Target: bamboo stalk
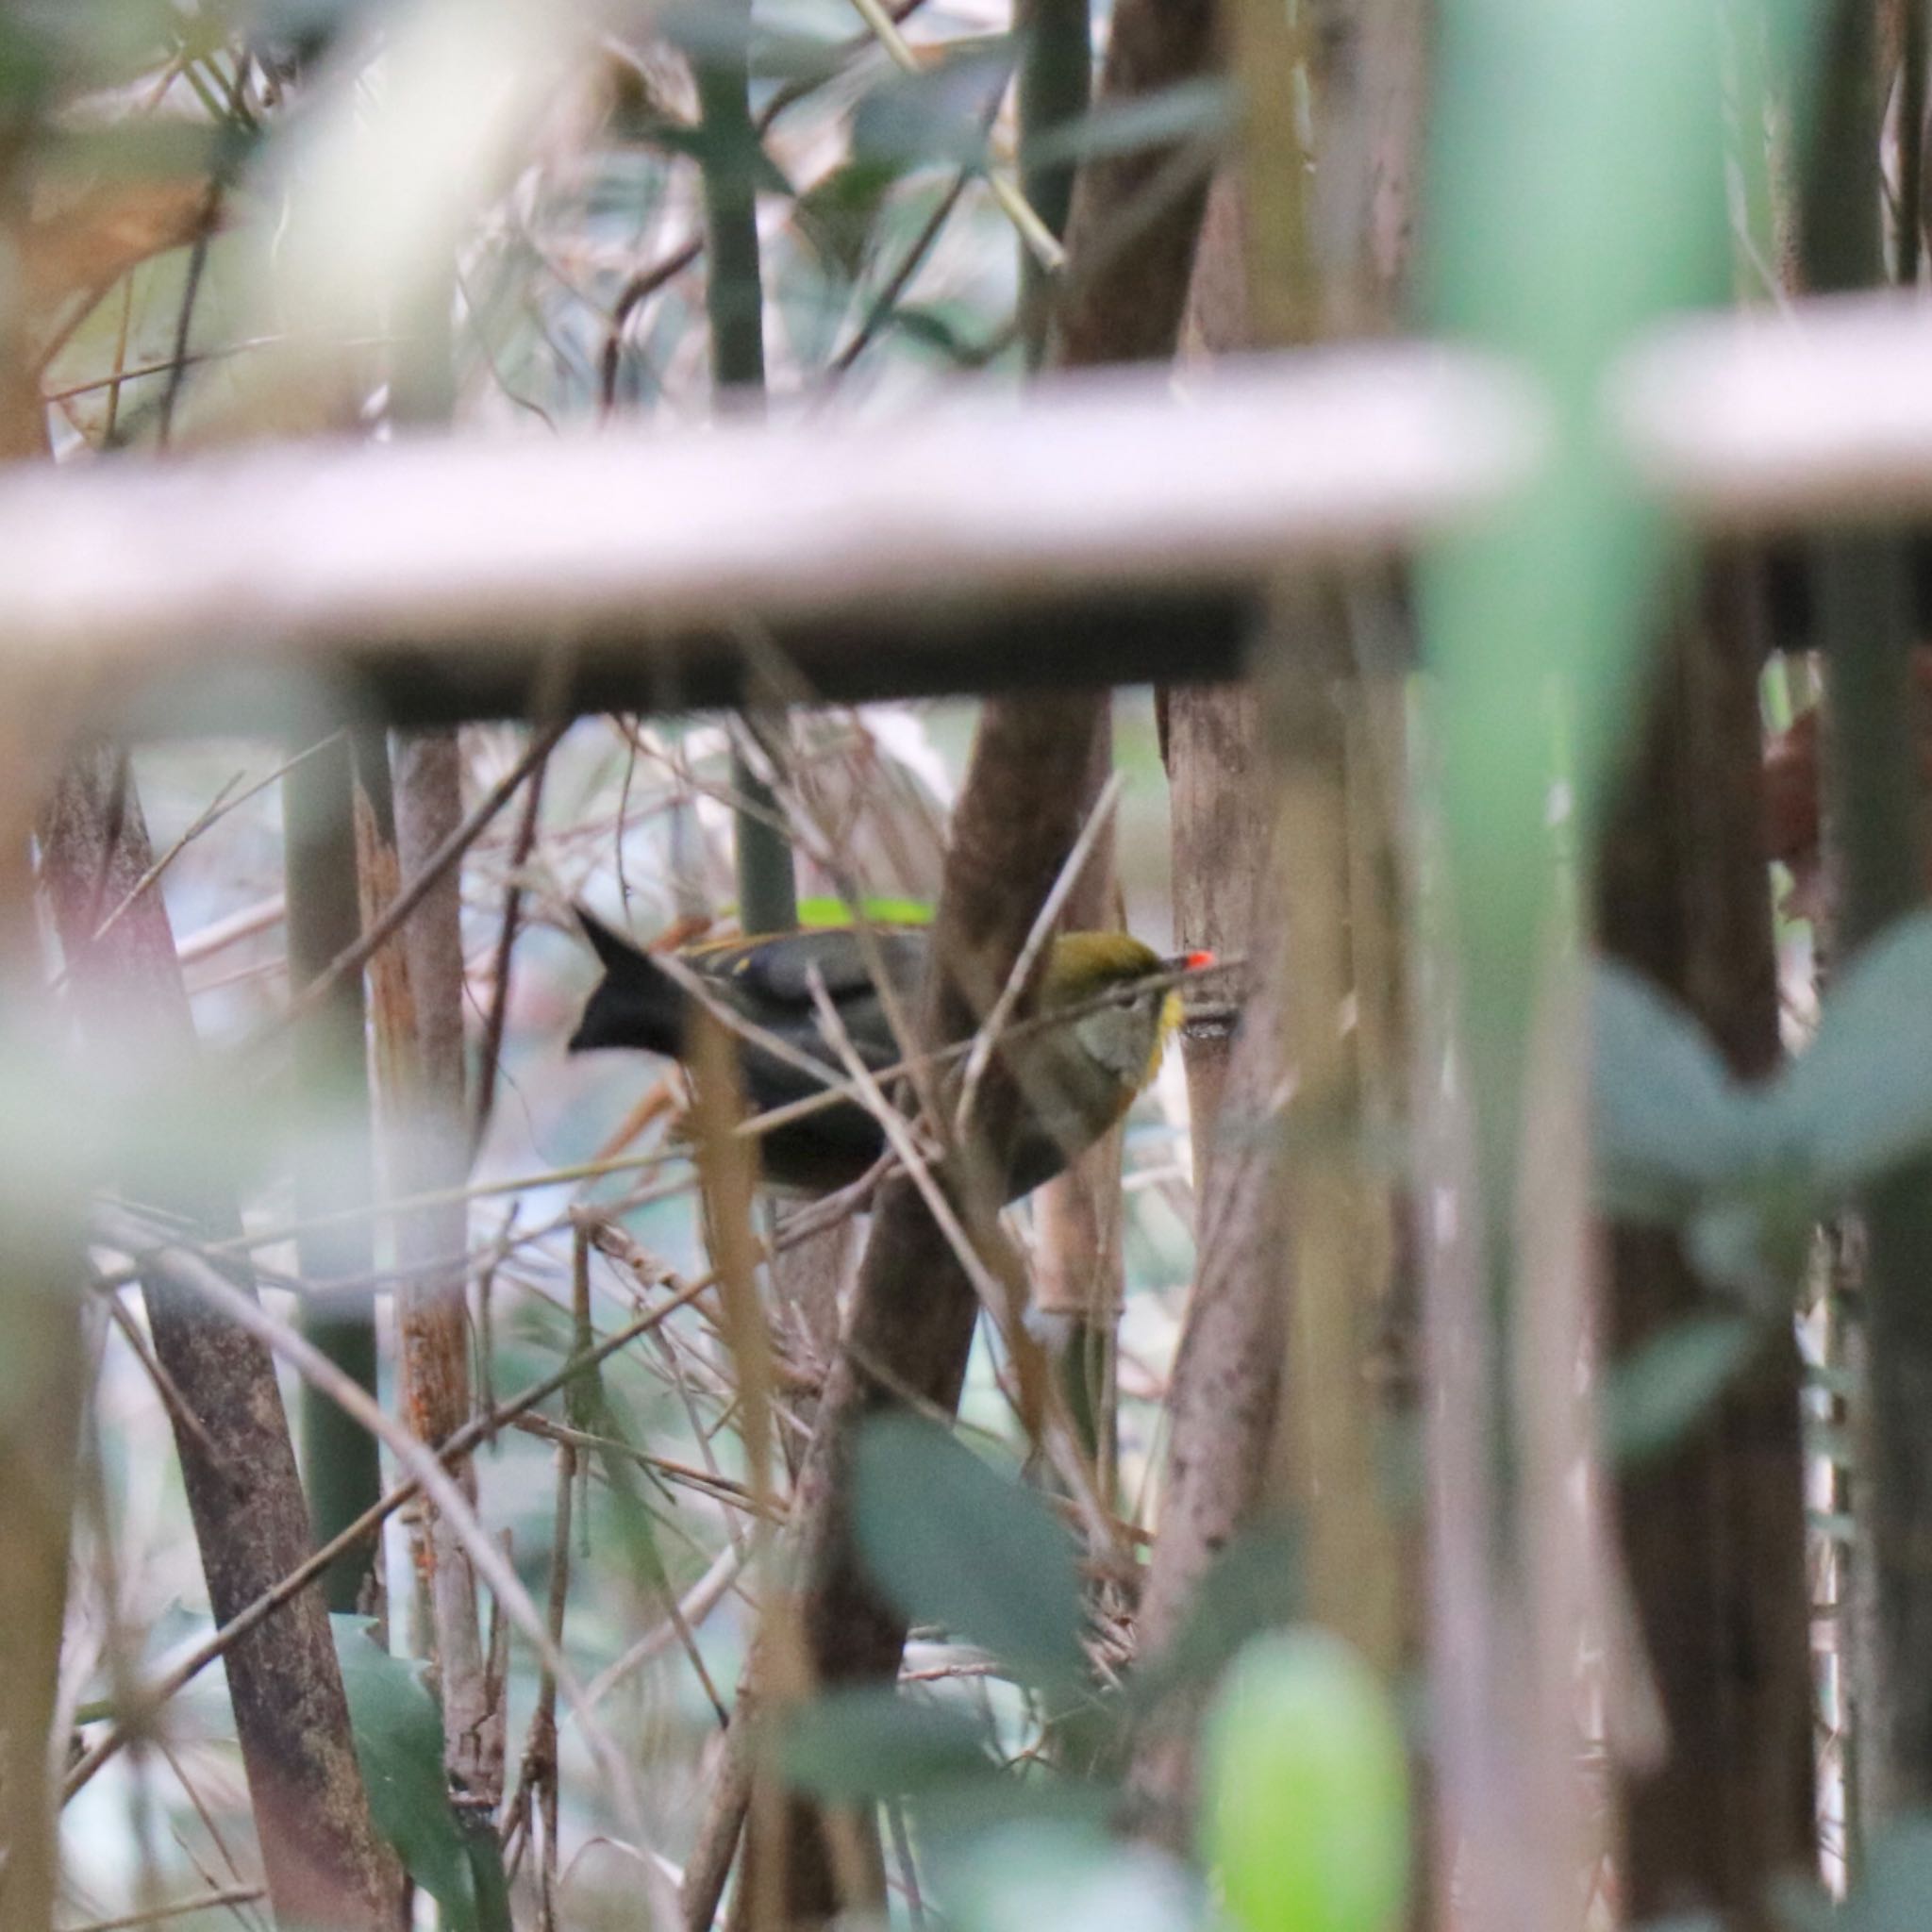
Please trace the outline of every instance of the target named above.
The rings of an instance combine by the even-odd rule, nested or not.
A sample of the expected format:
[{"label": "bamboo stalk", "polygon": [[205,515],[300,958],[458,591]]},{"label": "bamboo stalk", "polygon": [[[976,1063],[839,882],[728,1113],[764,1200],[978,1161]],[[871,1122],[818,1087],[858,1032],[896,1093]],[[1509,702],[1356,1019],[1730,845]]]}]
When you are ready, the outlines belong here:
[{"label": "bamboo stalk", "polygon": [[[358,1215],[374,1202],[375,1175],[367,1131],[371,1106],[365,1041],[366,1010],[362,974],[342,974],[295,1023],[294,1078],[308,1099],[337,1095],[348,1119],[360,1124],[353,1144],[335,1148],[332,1158],[296,1162],[297,1262],[305,1282],[365,1279],[375,1268],[373,1227]],[[351,741],[345,733],[289,768],[282,780],[289,980],[293,1001],[362,933]],[[306,1387],[299,1401],[304,1469],[316,1541],[325,1542],[363,1514],[381,1492],[380,1456],[375,1440],[342,1410]],[[304,1311],[303,1327],[309,1340],[367,1391],[376,1389],[377,1348],[372,1298],[356,1307],[333,1295],[326,1305]],[[343,1612],[377,1607],[382,1594],[379,1539],[374,1536],[332,1564],[323,1587],[329,1608]]]}]

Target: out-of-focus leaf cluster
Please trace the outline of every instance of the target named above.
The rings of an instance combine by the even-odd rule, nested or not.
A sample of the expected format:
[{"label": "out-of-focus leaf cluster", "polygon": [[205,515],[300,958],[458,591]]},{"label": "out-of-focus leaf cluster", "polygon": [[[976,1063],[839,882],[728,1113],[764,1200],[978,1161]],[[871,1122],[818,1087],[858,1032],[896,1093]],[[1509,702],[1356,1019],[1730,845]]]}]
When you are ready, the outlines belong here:
[{"label": "out-of-focus leaf cluster", "polygon": [[[1208,1924],[1207,1901],[1188,1869],[1148,1850],[1124,1850],[1102,1829],[1127,1801],[1120,1781],[1128,1743],[1146,1724],[1193,1724],[1208,1688],[1225,1681],[1206,1741],[1208,1787],[1218,1793],[1204,1853],[1238,1922],[1255,1932],[1307,1926],[1329,1932],[1385,1932],[1399,1911],[1408,1861],[1400,1724],[1374,1675],[1337,1641],[1305,1632],[1269,1639],[1296,1617],[1294,1545],[1279,1533],[1256,1529],[1230,1546],[1205,1580],[1191,1620],[1164,1656],[1120,1682],[1097,1666],[1090,1647],[1080,1553],[1062,1515],[1043,1495],[923,1420],[887,1416],[871,1423],[858,1444],[855,1529],[867,1567],[917,1629],[942,1633],[958,1672],[925,1688],[827,1692],[785,1714],[774,1740],[776,1763],[793,1785],[838,1801],[882,1797],[907,1804],[930,1861],[937,1896],[971,1924],[1007,1928],[1039,1916],[1077,1926],[1127,1924],[1175,1932]],[[1325,1807],[1288,1801],[1325,1793]]]}]

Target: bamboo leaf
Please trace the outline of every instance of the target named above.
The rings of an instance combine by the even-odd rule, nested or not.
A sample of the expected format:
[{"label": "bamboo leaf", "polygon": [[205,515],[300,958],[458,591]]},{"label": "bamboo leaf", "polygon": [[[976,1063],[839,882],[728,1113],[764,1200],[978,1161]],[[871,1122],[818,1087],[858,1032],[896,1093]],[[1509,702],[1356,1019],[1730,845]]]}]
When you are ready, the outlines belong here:
[{"label": "bamboo leaf", "polygon": [[990,110],[1010,78],[1014,52],[1009,37],[991,37],[977,41],[954,42],[943,59],[916,73],[892,72],[866,95],[854,114],[851,138],[853,157],[862,162],[904,168],[929,166],[976,167],[986,158]]},{"label": "bamboo leaf", "polygon": [[1704,1200],[1745,1183],[1760,1166],[1765,1141],[1762,1103],[1732,1080],[1701,1029],[1689,1014],[1639,976],[1610,962],[1598,963],[1592,982],[1593,1131],[1601,1189],[1610,1211],[1635,1219],[1672,1222],[1687,1219]]},{"label": "bamboo leaf", "polygon": [[1141,1663],[1127,1681],[1126,1695],[1131,1708],[1144,1711],[1174,1690],[1211,1682],[1250,1640],[1291,1622],[1303,1613],[1300,1539],[1287,1526],[1263,1524],[1243,1528],[1217,1556],[1202,1580],[1181,1629],[1159,1655]]},{"label": "bamboo leaf", "polygon": [[1083,1675],[1080,1595],[1074,1542],[1041,1497],[998,1475],[950,1436],[916,1417],[891,1414],[873,1421],[859,1440],[856,1474],[856,1522],[859,1551],[872,1574],[911,1618],[943,1625],[989,1648],[1019,1675],[1038,1685],[1070,1687]]},{"label": "bamboo leaf", "polygon": [[1807,1169],[1822,1201],[1831,1203],[1932,1145],[1932,911],[1913,915],[1889,927],[1857,955],[1825,1002],[1815,1041],[1774,1090],[1773,1102],[1785,1138],[1806,1149]]},{"label": "bamboo leaf", "polygon": [[935,1883],[948,1924],[962,1932],[1015,1932],[1015,1928],[1053,1928],[1053,1932],[1192,1932],[1216,1923],[1206,1911],[1198,1882],[1176,1858],[1108,1830],[1103,1820],[1058,1819],[1034,1815],[1006,1820],[977,1839],[972,1851],[941,1843],[935,1850]]},{"label": "bamboo leaf", "polygon": [[376,1828],[396,1852],[410,1877],[439,1903],[450,1932],[478,1932],[479,1923],[469,1852],[449,1799],[444,1765],[444,1740],[441,1711],[416,1669],[389,1654],[373,1640],[371,1620],[335,1613],[330,1619],[349,1706],[354,1740]]},{"label": "bamboo leaf", "polygon": [[1236,92],[1224,78],[1202,76],[1176,84],[1147,95],[1102,102],[1080,118],[1026,142],[1022,156],[1027,167],[1044,167],[1173,145],[1186,140],[1217,141],[1232,128]]},{"label": "bamboo leaf", "polygon": [[1203,1835],[1209,1862],[1218,1872],[1228,1915],[1242,1932],[1385,1932],[1401,1922],[1410,1866],[1407,1751],[1393,1706],[1376,1674],[1356,1652],[1329,1632],[1305,1628],[1260,1639],[1245,1648],[1229,1670],[1208,1715],[1203,1747]]},{"label": "bamboo leaf", "polygon": [[905,1697],[886,1687],[834,1690],[801,1707],[787,1720],[778,1741],[779,1762],[785,1780],[793,1787],[835,1801],[909,1795],[998,1773],[984,1727],[965,1712],[926,1698]]},{"label": "bamboo leaf", "polygon": [[1652,1338],[1607,1376],[1601,1418],[1607,1455],[1619,1464],[1638,1463],[1670,1449],[1703,1418],[1750,1360],[1761,1334],[1758,1324],[1740,1315],[1716,1315],[1679,1322]]},{"label": "bamboo leaf", "polygon": [[1928,1899],[1932,1899],[1932,1817],[1922,1811],[1901,1815],[1871,1844],[1859,1888],[1837,1910],[1811,1887],[1789,1883],[1776,1892],[1779,1918],[1793,1932],[1921,1932],[1926,1923]]}]

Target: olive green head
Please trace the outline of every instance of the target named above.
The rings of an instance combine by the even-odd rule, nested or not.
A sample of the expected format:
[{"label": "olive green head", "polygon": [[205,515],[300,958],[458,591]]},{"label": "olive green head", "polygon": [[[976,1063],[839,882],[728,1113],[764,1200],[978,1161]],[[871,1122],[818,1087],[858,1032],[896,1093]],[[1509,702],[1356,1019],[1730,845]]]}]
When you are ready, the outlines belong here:
[{"label": "olive green head", "polygon": [[[1124,932],[1102,931],[1066,934],[1054,941],[1042,981],[1041,1005],[1045,1011],[1076,1008],[1101,998],[1111,991],[1158,978],[1170,964],[1147,945]],[[1105,1011],[1074,1023],[1083,1046],[1105,1062],[1126,1088],[1128,1098],[1147,1086],[1157,1074],[1167,1041],[1182,1019],[1180,995],[1171,987],[1151,986],[1114,1011],[1123,1017],[1110,1021]]]}]

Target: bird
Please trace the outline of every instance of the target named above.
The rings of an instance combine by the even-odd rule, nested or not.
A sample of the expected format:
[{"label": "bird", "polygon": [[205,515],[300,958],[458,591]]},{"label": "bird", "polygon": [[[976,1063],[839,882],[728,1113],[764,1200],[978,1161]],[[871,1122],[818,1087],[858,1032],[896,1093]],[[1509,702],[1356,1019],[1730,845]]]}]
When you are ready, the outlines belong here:
[{"label": "bird", "polygon": [[[1011,1043],[1010,1058],[1022,1096],[1022,1119],[1003,1197],[1015,1200],[1047,1180],[1119,1122],[1155,1076],[1182,1010],[1172,974],[1212,965],[1213,955],[1198,950],[1169,959],[1126,932],[1065,933],[1050,942],[1035,1011],[1043,1021],[1065,1012],[1065,1023],[1027,1027]],[[813,993],[814,972],[858,1058],[874,1074],[897,1066],[903,1058],[867,955],[877,959],[906,1010],[915,1003],[932,941],[929,927],[874,926],[872,946],[851,926],[829,926],[690,945],[671,954],[720,1007],[819,1064],[840,1072],[838,1054],[821,1029]],[[641,1049],[683,1060],[698,999],[653,955],[580,907],[575,915],[603,969],[566,1050],[573,1054],[606,1048]],[[823,1195],[864,1178],[886,1150],[886,1135],[876,1115],[849,1096],[840,1098],[760,1135],[762,1180],[779,1193]],[[739,1036],[735,1041],[748,1105],[760,1113],[821,1094],[825,1081],[770,1047]]]}]

